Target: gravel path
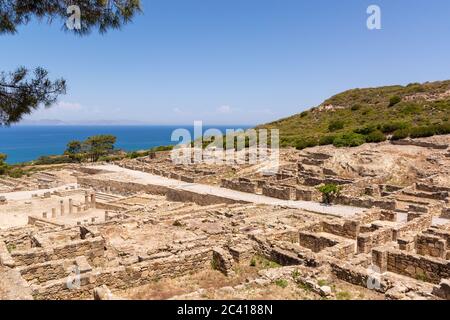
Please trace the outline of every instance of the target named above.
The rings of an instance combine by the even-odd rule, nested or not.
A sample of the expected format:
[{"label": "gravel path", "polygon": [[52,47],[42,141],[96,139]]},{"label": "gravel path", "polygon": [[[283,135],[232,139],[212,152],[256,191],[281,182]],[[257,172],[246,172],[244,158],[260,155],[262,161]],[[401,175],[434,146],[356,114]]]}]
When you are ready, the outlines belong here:
[{"label": "gravel path", "polygon": [[95,166],[95,168],[109,171],[123,173],[133,178],[134,181],[146,184],[150,184],[164,186],[194,192],[201,194],[208,194],[251,203],[259,204],[276,205],[299,209],[327,215],[342,217],[351,217],[368,209],[355,207],[338,205],[330,206],[326,206],[320,203],[305,201],[295,201],[281,200],[265,196],[241,192],[214,186],[195,183],[186,183],[181,181],[158,176],[143,172],[131,170],[114,165],[103,165],[101,166]]}]

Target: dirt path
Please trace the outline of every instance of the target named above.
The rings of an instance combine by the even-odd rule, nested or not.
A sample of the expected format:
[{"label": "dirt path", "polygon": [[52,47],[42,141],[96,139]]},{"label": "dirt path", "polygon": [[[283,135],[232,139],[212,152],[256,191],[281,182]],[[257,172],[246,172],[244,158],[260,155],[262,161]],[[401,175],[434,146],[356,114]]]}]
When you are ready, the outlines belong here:
[{"label": "dirt path", "polygon": [[277,205],[291,208],[300,209],[316,213],[341,217],[351,217],[362,212],[367,209],[362,208],[338,205],[330,206],[326,206],[320,203],[305,201],[295,201],[281,200],[265,196],[241,192],[233,190],[207,185],[195,183],[187,183],[177,180],[169,179],[164,177],[158,176],[143,172],[124,168],[114,165],[101,165],[94,168],[115,172],[123,173],[133,178],[136,182],[164,186],[187,191],[203,194],[209,194],[235,200],[258,204]]}]

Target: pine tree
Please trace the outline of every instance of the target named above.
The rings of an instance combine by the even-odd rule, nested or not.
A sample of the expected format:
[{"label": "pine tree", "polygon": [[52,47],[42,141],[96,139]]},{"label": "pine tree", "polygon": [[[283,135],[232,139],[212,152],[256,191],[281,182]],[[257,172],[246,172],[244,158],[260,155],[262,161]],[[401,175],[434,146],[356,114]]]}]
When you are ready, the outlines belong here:
[{"label": "pine tree", "polygon": [[[0,0],[0,34],[16,34],[18,26],[25,25],[33,19],[44,20],[50,23],[59,20],[65,30],[81,36],[89,34],[93,30],[104,33],[111,29],[118,29],[131,21],[133,17],[141,11],[140,0],[43,0],[39,1],[31,0]],[[23,116],[30,113],[42,105],[48,107],[55,103],[60,95],[65,94],[67,88],[65,79],[51,80],[48,76],[48,71],[40,67],[32,71],[24,67],[19,67],[15,71],[7,72],[0,72],[0,126],[15,123],[21,120]],[[80,8],[82,16],[80,28],[69,29],[65,22],[68,17],[67,9],[74,4]]]}]

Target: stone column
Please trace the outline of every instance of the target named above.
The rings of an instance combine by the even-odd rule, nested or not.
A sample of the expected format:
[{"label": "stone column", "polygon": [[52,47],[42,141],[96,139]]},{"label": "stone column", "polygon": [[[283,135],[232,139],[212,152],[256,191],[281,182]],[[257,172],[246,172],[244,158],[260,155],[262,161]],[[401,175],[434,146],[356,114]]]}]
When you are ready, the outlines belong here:
[{"label": "stone column", "polygon": [[65,212],[64,207],[64,202],[62,199],[60,202],[60,206],[61,216],[64,216],[65,213],[64,210]]},{"label": "stone column", "polygon": [[47,219],[47,212],[43,212],[42,214],[42,218]]},{"label": "stone column", "polygon": [[109,220],[109,212],[107,211],[105,211],[105,217],[104,215],[105,221],[107,221]]},{"label": "stone column", "polygon": [[95,192],[93,192],[90,197],[91,197],[91,208],[94,208],[95,210],[96,206],[96,196]]},{"label": "stone column", "polygon": [[85,206],[88,207],[89,207],[89,194],[86,190],[85,197]]},{"label": "stone column", "polygon": [[56,208],[52,208],[52,218],[56,218]]},{"label": "stone column", "polygon": [[73,203],[72,199],[69,199],[69,214],[72,214],[73,212]]},{"label": "stone column", "polygon": [[387,262],[388,260],[387,253],[387,249],[383,247],[379,248],[376,248],[372,250],[372,262],[375,266],[379,268],[379,273],[382,273],[387,272],[388,268]]}]

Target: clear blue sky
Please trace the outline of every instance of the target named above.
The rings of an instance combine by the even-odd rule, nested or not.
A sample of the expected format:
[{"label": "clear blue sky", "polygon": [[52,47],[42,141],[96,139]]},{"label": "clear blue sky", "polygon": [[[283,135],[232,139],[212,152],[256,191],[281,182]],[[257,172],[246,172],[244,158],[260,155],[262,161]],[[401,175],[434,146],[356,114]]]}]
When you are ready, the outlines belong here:
[{"label": "clear blue sky", "polygon": [[[61,98],[58,106],[37,112],[28,119],[97,120],[137,120],[158,124],[189,124],[196,119],[211,124],[256,124],[291,115],[318,104],[333,94],[352,88],[450,79],[450,2],[446,0],[343,0],[150,0],[143,0],[144,14],[122,30],[80,38],[61,31],[62,21],[51,24],[33,22],[20,28],[18,36],[1,36],[0,70],[11,70],[21,65],[29,67],[42,66],[50,70],[52,76],[67,78],[70,92]],[[367,8],[371,4],[378,4],[382,10],[382,30],[371,31],[366,28]]]}]

